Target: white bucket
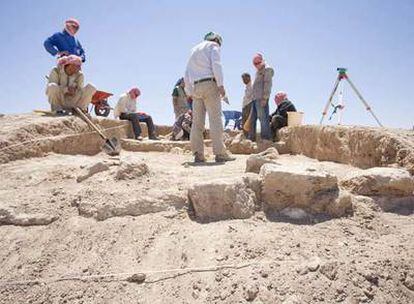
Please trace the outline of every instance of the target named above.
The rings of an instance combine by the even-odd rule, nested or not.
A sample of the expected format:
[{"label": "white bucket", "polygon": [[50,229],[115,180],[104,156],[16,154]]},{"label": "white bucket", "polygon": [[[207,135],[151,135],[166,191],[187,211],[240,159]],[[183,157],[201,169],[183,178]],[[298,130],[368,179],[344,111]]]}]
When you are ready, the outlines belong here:
[{"label": "white bucket", "polygon": [[303,120],[304,112],[287,112],[288,116],[288,126],[297,126],[302,125]]}]

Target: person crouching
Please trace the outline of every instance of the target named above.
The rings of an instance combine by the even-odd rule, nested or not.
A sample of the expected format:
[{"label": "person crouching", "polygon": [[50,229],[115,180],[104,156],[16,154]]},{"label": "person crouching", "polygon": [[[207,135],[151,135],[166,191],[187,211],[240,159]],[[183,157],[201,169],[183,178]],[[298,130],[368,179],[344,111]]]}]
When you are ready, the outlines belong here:
[{"label": "person crouching", "polygon": [[145,122],[147,126],[149,139],[154,140],[158,140],[155,134],[155,127],[151,116],[143,112],[137,112],[137,108],[136,106],[137,100],[141,93],[138,88],[133,88],[128,92],[121,95],[117,104],[114,111],[114,117],[123,120],[128,120],[131,122],[134,134],[135,139],[142,140],[141,134],[142,132],[140,125],[140,122]]},{"label": "person crouching", "polygon": [[96,91],[96,88],[91,84],[84,85],[84,76],[81,71],[82,59],[75,55],[71,55],[67,56],[64,56],[58,59],[56,67],[52,69],[48,77],[48,83],[46,91],[52,112],[62,116],[66,112],[73,112],[73,108],[77,107],[87,112],[88,105],[91,101],[92,97]]},{"label": "person crouching", "polygon": [[287,93],[283,92],[284,91],[280,91],[276,93],[274,100],[277,106],[277,108],[275,112],[271,114],[271,122],[270,124],[272,132],[273,138],[277,138],[278,130],[288,125],[288,116],[287,112],[296,112],[296,109],[294,105],[288,98]]},{"label": "person crouching", "polygon": [[179,116],[174,124],[172,132],[172,140],[189,140],[190,138],[191,129],[192,123],[192,110],[189,109],[184,113]]}]

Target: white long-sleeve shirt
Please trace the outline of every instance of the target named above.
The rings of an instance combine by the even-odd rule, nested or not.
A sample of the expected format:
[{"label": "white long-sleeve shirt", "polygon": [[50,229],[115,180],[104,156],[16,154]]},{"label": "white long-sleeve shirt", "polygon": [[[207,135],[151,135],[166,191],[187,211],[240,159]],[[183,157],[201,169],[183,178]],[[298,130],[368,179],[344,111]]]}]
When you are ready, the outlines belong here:
[{"label": "white long-sleeve shirt", "polygon": [[114,110],[114,114],[115,118],[119,117],[121,113],[135,113],[137,110],[136,103],[136,99],[132,99],[128,93],[123,93],[120,97]]},{"label": "white long-sleeve shirt", "polygon": [[245,85],[245,94],[243,98],[243,103],[242,107],[244,107],[251,103],[253,100],[253,87],[251,82],[249,82],[249,83]]},{"label": "white long-sleeve shirt", "polygon": [[223,77],[221,61],[220,50],[220,46],[216,42],[208,41],[203,41],[194,47],[191,51],[191,54],[187,66],[184,79],[185,81],[185,88],[188,95],[192,95],[194,88],[194,82],[203,79],[207,78],[214,77],[218,86],[223,86]]}]

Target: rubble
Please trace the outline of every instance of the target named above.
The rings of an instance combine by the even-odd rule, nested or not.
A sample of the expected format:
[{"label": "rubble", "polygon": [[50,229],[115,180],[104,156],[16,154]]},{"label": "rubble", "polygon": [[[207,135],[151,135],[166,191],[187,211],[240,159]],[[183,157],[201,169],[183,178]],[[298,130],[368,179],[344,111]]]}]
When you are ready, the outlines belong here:
[{"label": "rubble", "polygon": [[120,200],[112,197],[108,197],[104,200],[98,198],[94,199],[89,198],[81,200],[78,204],[79,215],[86,217],[92,217],[100,221],[115,217],[130,216],[136,216],[167,211],[176,208],[180,209],[185,205],[186,199],[184,194],[176,193],[165,193],[161,192],[156,195],[144,195],[141,193],[136,193],[134,198],[126,200]]},{"label": "rubble", "polygon": [[[280,211],[287,207],[291,207],[300,208],[311,213],[325,213],[323,212],[335,213],[336,209],[332,206],[339,197],[339,190],[337,178],[329,173],[311,167],[297,166],[283,166],[272,164],[264,164],[260,171],[260,177],[262,181],[262,191],[261,196],[264,205],[264,209],[269,212]],[[343,206],[342,201],[337,204]]]},{"label": "rubble", "polygon": [[118,180],[128,180],[137,178],[149,173],[149,169],[146,163],[145,163],[141,161],[136,161],[134,158],[130,157],[122,157],[120,162],[120,166],[118,168],[116,172],[115,178]]},{"label": "rubble", "polygon": [[276,160],[277,160],[279,154],[277,150],[277,149],[272,147],[264,151],[257,154],[254,154],[249,157],[246,162],[246,172],[260,173],[260,169],[264,163],[270,163],[277,164]]},{"label": "rubble", "polygon": [[340,186],[356,194],[370,196],[386,196],[388,197],[395,196],[399,197],[404,196],[413,196],[414,200],[414,179],[406,169],[396,168],[390,168],[377,167],[351,173],[344,179],[340,180]]},{"label": "rubble", "polygon": [[242,179],[216,179],[218,180],[197,183],[192,185],[188,192],[189,199],[195,211],[196,218],[201,221],[213,221],[234,218],[247,218],[253,215],[255,208],[255,193],[245,185]]},{"label": "rubble", "polygon": [[26,213],[22,213],[6,208],[0,208],[0,225],[30,226],[44,225],[48,225],[57,220],[59,216],[37,213],[30,214]]},{"label": "rubble", "polygon": [[109,170],[109,166],[106,164],[102,162],[98,162],[94,164],[87,167],[83,169],[83,172],[79,175],[78,176],[76,180],[79,183],[98,173]]},{"label": "rubble", "polygon": [[240,133],[230,141],[227,147],[230,152],[234,154],[250,154],[257,153],[258,151],[258,147],[256,143],[250,140],[246,139],[244,135]]}]

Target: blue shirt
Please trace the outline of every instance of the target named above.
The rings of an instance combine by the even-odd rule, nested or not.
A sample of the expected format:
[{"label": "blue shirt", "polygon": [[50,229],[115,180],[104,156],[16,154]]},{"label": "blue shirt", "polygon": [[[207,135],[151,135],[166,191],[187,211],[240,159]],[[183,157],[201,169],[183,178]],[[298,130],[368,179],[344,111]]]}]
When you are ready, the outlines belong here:
[{"label": "blue shirt", "polygon": [[76,55],[82,58],[82,61],[85,62],[85,52],[80,43],[76,38],[71,35],[65,30],[62,32],[58,32],[54,34],[45,40],[44,45],[45,49],[53,56],[56,56],[57,53],[66,51],[71,55]]}]

